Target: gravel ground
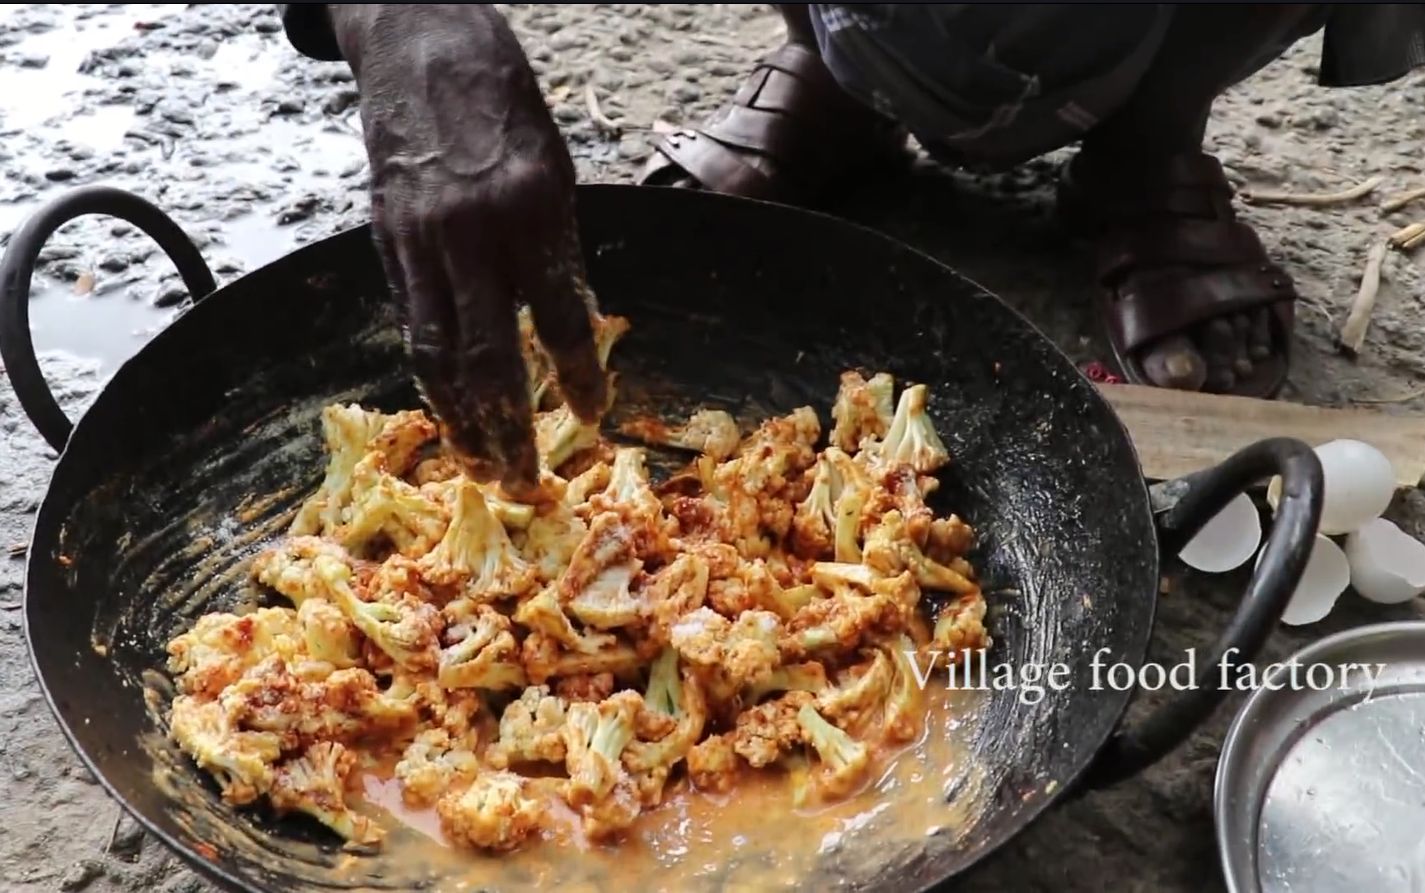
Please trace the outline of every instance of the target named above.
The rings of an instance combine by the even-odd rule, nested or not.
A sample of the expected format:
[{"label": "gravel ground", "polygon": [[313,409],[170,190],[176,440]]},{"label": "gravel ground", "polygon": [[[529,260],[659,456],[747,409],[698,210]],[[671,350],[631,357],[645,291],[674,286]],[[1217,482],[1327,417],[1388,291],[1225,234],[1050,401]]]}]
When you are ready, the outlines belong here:
[{"label": "gravel ground", "polygon": [[[6,6],[0,16],[0,155],[9,175],[0,185],[0,234],[6,234],[45,197],[75,185],[104,182],[135,190],[170,212],[194,236],[222,282],[362,219],[367,181],[350,75],[343,65],[312,63],[290,51],[269,6]],[[755,56],[780,42],[780,21],[764,7],[595,6],[513,7],[511,17],[541,78],[584,181],[632,180],[661,124],[697,123],[731,93]],[[207,888],[127,819],[73,758],[36,690],[20,629],[21,562],[0,557],[0,844],[0,889],[196,892]],[[832,210],[891,232],[956,266],[1028,314],[1078,360],[1103,358],[1085,257],[1068,246],[1049,218],[1053,157],[995,178],[974,178],[922,163],[857,188]],[[1227,709],[1177,753],[1139,779],[1065,805],[1047,816],[960,888],[969,890],[1194,891],[1218,887],[1209,804],[1212,776]],[[1395,413],[1425,408],[1417,390],[1425,374],[1421,263],[1392,253],[1364,353],[1352,364],[1332,350],[1332,337],[1354,295],[1367,246],[1410,219],[1406,212],[1383,218],[1368,200],[1330,209],[1247,208],[1245,215],[1296,277],[1304,298],[1289,399],[1328,405],[1370,400]],[[1314,86],[1318,41],[1306,42],[1218,103],[1209,139],[1241,187],[1330,190],[1379,174],[1393,192],[1422,182],[1422,74],[1388,87],[1327,91]],[[35,284],[32,320],[50,378],[71,410],[78,411],[112,367],[186,306],[186,297],[164,260],[124,224],[92,219],[72,225],[52,239]],[[25,543],[54,455],[34,434],[0,375],[0,545]],[[1180,580],[1163,602],[1153,656],[1175,662],[1188,645],[1204,646],[1225,621],[1242,579]],[[1318,627],[1275,635],[1270,651],[1279,656],[1326,632],[1363,622],[1418,614],[1414,606],[1379,610],[1354,600]],[[1418,535],[1425,532],[1425,499],[1403,496],[1391,514]],[[622,136],[607,135],[592,123],[584,96],[591,84],[604,112],[622,124]]]}]

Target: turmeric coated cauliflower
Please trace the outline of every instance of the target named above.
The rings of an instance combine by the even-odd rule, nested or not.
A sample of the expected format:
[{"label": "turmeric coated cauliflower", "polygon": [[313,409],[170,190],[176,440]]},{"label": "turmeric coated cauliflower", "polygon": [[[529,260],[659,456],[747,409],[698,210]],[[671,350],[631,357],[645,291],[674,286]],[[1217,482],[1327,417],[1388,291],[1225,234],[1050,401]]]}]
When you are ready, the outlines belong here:
[{"label": "turmeric coated cauliflower", "polygon": [[504,527],[488,506],[486,498],[476,484],[462,479],[456,486],[456,495],[450,522],[438,544],[419,559],[418,567],[423,578],[435,584],[459,586],[463,596],[480,601],[525,593],[534,583],[534,571],[515,549]]},{"label": "turmeric coated cauliflower", "polygon": [[857,371],[842,372],[838,393],[831,412],[835,423],[830,438],[831,445],[849,453],[856,452],[868,439],[884,437],[891,426],[893,418],[893,379],[888,373],[877,373],[867,380]]},{"label": "turmeric coated cauliflower", "polygon": [[[891,375],[848,372],[841,377],[826,446],[818,413],[808,405],[763,422],[744,439],[730,413],[704,408],[675,428],[644,420],[622,429],[643,442],[697,452],[682,470],[655,481],[649,470],[653,452],[611,444],[563,404],[554,369],[525,307],[519,317],[541,467],[538,490],[520,503],[495,484],[474,481],[424,412],[378,413],[351,404],[325,409],[326,475],[285,533],[252,560],[251,577],[292,605],[206,615],[167,644],[177,692],[168,715],[170,735],[237,807],[265,801],[276,813],[303,812],[361,847],[380,843],[382,830],[348,806],[347,793],[391,775],[409,808],[433,810],[452,845],[497,855],[547,838],[611,842],[673,797],[731,794],[752,770],[787,780],[793,807],[851,795],[927,728],[922,656],[948,661],[989,645],[984,599],[969,558],[974,532],[959,516],[938,517],[928,502],[949,455],[929,419],[925,386],[906,387],[895,404]],[[629,324],[591,310],[601,364]]]},{"label": "turmeric coated cauliflower", "polygon": [[498,851],[507,851],[517,848],[541,829],[548,806],[532,795],[528,779],[514,773],[500,770],[487,770],[480,773],[467,789],[450,792],[437,801],[436,808],[443,830],[455,843],[477,849]]},{"label": "turmeric coated cauliflower", "polygon": [[268,797],[277,814],[297,811],[311,816],[350,842],[357,844],[376,844],[384,838],[384,832],[368,817],[356,814],[346,804],[345,791],[357,757],[341,744],[321,740],[309,746],[301,757],[289,760],[277,768]]}]

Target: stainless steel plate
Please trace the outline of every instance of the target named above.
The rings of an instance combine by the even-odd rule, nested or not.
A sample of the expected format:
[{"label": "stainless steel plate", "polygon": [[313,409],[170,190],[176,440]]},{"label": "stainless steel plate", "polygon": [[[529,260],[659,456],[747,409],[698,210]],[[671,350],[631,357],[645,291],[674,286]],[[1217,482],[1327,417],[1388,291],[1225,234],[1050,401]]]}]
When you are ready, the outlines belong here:
[{"label": "stainless steel plate", "polygon": [[1240,893],[1425,893],[1425,622],[1401,622],[1362,627],[1326,638],[1296,653],[1250,696],[1226,736],[1216,776],[1215,801],[1217,838],[1228,890]]}]

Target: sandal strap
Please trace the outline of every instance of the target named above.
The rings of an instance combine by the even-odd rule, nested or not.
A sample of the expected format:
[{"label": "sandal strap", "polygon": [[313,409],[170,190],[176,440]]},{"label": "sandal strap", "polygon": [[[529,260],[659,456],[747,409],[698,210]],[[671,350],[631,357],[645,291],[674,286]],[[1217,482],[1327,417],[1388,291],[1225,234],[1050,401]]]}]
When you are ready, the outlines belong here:
[{"label": "sandal strap", "polygon": [[1281,318],[1290,319],[1290,308],[1297,296],[1291,277],[1275,264],[1196,270],[1179,270],[1168,272],[1132,272],[1116,286],[1117,298],[1108,306],[1113,337],[1125,350],[1134,351],[1167,336],[1186,331],[1208,320],[1265,306],[1286,305],[1278,311]]},{"label": "sandal strap", "polygon": [[[753,199],[773,200],[787,192],[787,184],[774,181],[772,177],[749,164],[734,150],[699,132],[683,131],[667,135],[658,147],[658,151],[671,163],[702,183],[717,183],[723,191]],[[785,178],[785,174],[779,174],[779,179]]]},{"label": "sandal strap", "polygon": [[1257,235],[1251,227],[1236,221],[1211,220],[1192,217],[1155,217],[1133,228],[1122,227],[1103,235],[1096,253],[1097,279],[1108,287],[1136,269],[1172,266],[1216,267],[1258,265],[1265,274],[1270,261]]}]

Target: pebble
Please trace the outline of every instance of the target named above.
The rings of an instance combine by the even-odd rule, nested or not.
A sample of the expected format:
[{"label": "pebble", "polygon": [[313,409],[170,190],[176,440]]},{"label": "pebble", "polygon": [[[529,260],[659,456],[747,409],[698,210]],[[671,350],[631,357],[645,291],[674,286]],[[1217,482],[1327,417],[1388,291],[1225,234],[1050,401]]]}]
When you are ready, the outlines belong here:
[{"label": "pebble", "polygon": [[67,870],[60,882],[60,890],[65,891],[74,891],[83,890],[104,874],[104,867],[98,860],[86,859],[75,863]]},{"label": "pebble", "polygon": [[189,295],[187,289],[180,283],[175,281],[160,284],[151,302],[152,306],[159,308],[167,308],[175,306],[187,299]]},{"label": "pebble", "polygon": [[24,55],[19,59],[18,66],[24,69],[41,69],[47,66],[49,61],[49,56],[41,54]]},{"label": "pebble", "polygon": [[120,819],[117,832],[109,849],[109,853],[125,861],[131,862],[136,861],[141,853],[145,839],[144,829],[126,812]]},{"label": "pebble", "polygon": [[689,103],[696,102],[701,99],[703,94],[701,89],[695,86],[688,84],[682,84],[676,88],[673,95],[677,101]]},{"label": "pebble", "polygon": [[320,204],[318,196],[307,194],[296,199],[280,211],[277,218],[278,225],[287,225],[309,219]]},{"label": "pebble", "polygon": [[304,108],[304,104],[302,100],[297,98],[286,98],[277,103],[276,110],[277,114],[285,115],[300,114]]},{"label": "pebble", "polygon": [[70,180],[75,177],[75,173],[72,169],[61,167],[49,170],[44,175],[47,180],[54,182],[62,182]]},{"label": "pebble", "polygon": [[121,253],[114,253],[105,256],[99,261],[98,268],[106,272],[114,273],[121,272],[129,267],[130,263],[130,259],[125,255]]},{"label": "pebble", "polygon": [[269,34],[283,32],[283,27],[281,21],[271,17],[257,20],[253,27],[257,32]]},{"label": "pebble", "polygon": [[1257,116],[1255,120],[1258,125],[1268,128],[1273,129],[1280,127],[1282,122],[1280,117],[1273,113],[1264,113]]}]

